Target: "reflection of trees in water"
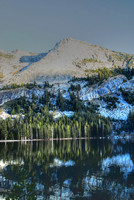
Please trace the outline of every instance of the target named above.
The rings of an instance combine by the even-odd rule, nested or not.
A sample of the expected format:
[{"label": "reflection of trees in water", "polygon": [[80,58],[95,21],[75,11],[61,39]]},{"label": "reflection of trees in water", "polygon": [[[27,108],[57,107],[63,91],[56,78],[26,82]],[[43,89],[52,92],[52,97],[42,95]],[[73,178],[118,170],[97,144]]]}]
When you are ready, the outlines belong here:
[{"label": "reflection of trees in water", "polygon": [[[109,141],[103,140],[79,140],[75,141],[54,141],[53,146],[53,150],[51,142],[40,142],[22,143],[0,144],[0,158],[10,163],[3,172],[3,176],[12,181],[18,183],[18,187],[14,188],[14,193],[17,194],[19,190],[19,196],[22,192],[26,195],[26,190],[32,189],[33,193],[33,196],[38,192],[45,196],[46,198],[64,195],[63,199],[67,199],[67,197],[73,197],[79,194],[80,198],[84,197],[89,199],[98,198],[97,195],[99,194],[110,199],[111,196],[116,194],[118,196],[122,195],[121,190],[124,192],[126,199],[132,189],[131,185],[134,183],[132,183],[133,173],[130,178],[129,174],[127,180],[123,180],[123,175],[117,167],[110,166],[110,172],[105,174],[102,170],[101,164],[107,157],[112,158],[115,153],[115,156],[118,152],[114,150],[118,148],[117,146],[113,147]],[[53,163],[55,158],[56,158],[64,162],[71,160],[75,162],[75,165],[66,167],[64,165],[61,167],[55,167],[57,166],[50,167],[50,164]],[[15,161],[20,160],[24,161],[24,165],[10,165],[11,160]],[[24,182],[28,183],[28,188],[23,191],[25,187]],[[121,148],[120,147],[120,151],[128,151]],[[25,171],[26,176],[22,175]],[[102,190],[105,191],[105,196],[102,191]],[[114,193],[115,189],[118,193]],[[22,179],[19,178],[21,174]],[[109,191],[110,195],[106,192]],[[21,186],[18,181],[19,179]],[[22,187],[20,191],[20,187]]]},{"label": "reflection of trees in water", "polygon": [[56,157],[65,161],[72,159],[79,162],[82,160],[85,160],[89,154],[92,158],[101,157],[102,153],[104,157],[110,154],[108,153],[112,153],[112,148],[111,144],[103,141],[103,139],[100,143],[100,140],[85,140],[87,141],[82,140],[78,140],[74,141],[54,141],[53,146],[53,151],[51,142],[36,142],[18,143],[14,143],[0,144],[0,159],[2,159],[5,161],[9,161],[13,160],[17,162],[19,159],[19,163],[22,159],[26,165],[26,162],[29,166],[29,169],[33,168],[29,165],[35,163],[35,165],[41,164],[43,163],[46,165],[42,167],[48,168],[48,167],[51,161],[52,164],[54,158]]},{"label": "reflection of trees in water", "polygon": [[29,177],[28,171],[23,168],[22,167],[22,166],[18,168],[16,165],[14,171],[15,169],[17,170],[15,174],[14,172],[15,178],[17,178],[17,180],[15,180],[13,186],[10,191],[7,195],[6,199],[18,199],[18,200],[20,199],[35,200],[37,199],[37,195],[41,194],[36,189],[36,182],[34,178],[35,177]]}]

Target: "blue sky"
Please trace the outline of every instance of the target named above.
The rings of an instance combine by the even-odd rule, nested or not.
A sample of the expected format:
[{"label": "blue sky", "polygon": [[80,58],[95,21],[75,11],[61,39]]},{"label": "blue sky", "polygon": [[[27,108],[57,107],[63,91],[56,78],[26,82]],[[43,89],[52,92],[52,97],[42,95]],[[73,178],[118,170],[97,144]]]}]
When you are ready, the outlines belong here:
[{"label": "blue sky", "polygon": [[84,41],[94,44],[100,45],[107,48],[124,52],[133,53],[134,55],[134,0],[0,0],[0,48],[7,51],[11,51],[15,49],[20,49],[28,51],[37,52],[45,52],[52,48],[57,42],[66,37],[70,37]]}]

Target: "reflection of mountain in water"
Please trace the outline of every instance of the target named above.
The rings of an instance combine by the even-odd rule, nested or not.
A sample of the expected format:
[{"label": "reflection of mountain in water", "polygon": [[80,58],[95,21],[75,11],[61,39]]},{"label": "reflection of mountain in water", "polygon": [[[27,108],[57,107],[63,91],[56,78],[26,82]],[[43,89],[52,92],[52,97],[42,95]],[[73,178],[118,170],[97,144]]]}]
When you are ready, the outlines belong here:
[{"label": "reflection of mountain in water", "polygon": [[[91,197],[91,192],[94,191],[98,191],[99,196],[100,194],[100,200],[101,198],[101,197],[105,199],[123,199],[121,200],[134,199],[131,197],[134,197],[134,187],[132,185],[128,187],[126,186],[128,185],[121,184],[115,180],[114,181],[109,180],[109,178],[103,178],[99,176],[91,175],[87,175],[83,180],[84,196],[88,198],[89,197]],[[110,193],[111,194],[110,196],[106,195],[106,193]]]},{"label": "reflection of mountain in water", "polygon": [[68,167],[76,165],[75,164],[75,162],[71,160],[64,162],[63,161],[56,158],[55,158],[53,163],[50,164],[50,167],[64,167],[62,166]]},{"label": "reflection of mountain in water", "polygon": [[114,156],[111,158],[109,158],[109,157],[103,160],[102,165],[102,170],[107,171],[105,172],[109,172],[110,170],[109,166],[110,167],[112,166],[116,166],[120,167],[120,171],[124,173],[124,177],[127,177],[130,172],[131,174],[132,170],[133,172],[134,166],[133,162],[129,154],[123,154],[125,155],[120,155]]},{"label": "reflection of mountain in water", "polygon": [[[0,159],[7,163],[0,174],[2,178],[0,188],[12,189],[14,183],[20,183],[24,194],[24,190],[28,192],[31,187],[33,192],[31,195],[36,194],[38,197],[48,199],[69,199],[74,198],[85,199],[125,199],[132,199],[134,192],[134,185],[133,160],[134,156],[133,147],[133,143],[126,144],[122,145],[120,143],[120,149],[118,144],[112,145],[109,141],[101,140],[89,140],[85,141],[79,140],[81,141],[54,141],[53,145],[49,142],[35,142],[23,144],[18,143],[3,145],[5,144],[0,144]],[[23,183],[31,184],[27,187]],[[127,173],[126,179],[124,179],[124,174]],[[24,163],[22,165],[18,164],[22,162]],[[108,168],[111,170],[107,173]],[[16,189],[15,193],[17,193]]]}]

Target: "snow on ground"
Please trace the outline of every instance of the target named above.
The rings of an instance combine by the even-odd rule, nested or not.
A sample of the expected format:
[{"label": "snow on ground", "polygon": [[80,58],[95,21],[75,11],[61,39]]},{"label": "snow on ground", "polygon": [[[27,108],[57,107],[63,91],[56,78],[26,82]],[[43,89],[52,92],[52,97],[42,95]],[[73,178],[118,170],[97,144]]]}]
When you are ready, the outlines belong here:
[{"label": "snow on ground", "polygon": [[43,96],[45,91],[43,90],[45,89],[38,88],[37,89],[33,89],[29,90],[29,92],[27,96],[28,99],[32,99],[32,94],[33,94],[38,97],[42,97]]},{"label": "snow on ground", "polygon": [[10,117],[10,115],[4,111],[3,111],[1,112],[0,113],[0,118],[4,120]]},{"label": "snow on ground", "polygon": [[23,119],[24,117],[24,115],[11,115],[7,113],[4,111],[3,110],[0,114],[0,119],[3,119],[4,120],[10,117],[13,119],[18,118],[16,117],[22,116]]},{"label": "snow on ground", "polygon": [[70,96],[69,92],[67,92],[63,94],[63,97],[68,100],[70,100]]},{"label": "snow on ground", "polygon": [[55,119],[56,119],[60,117],[67,116],[68,117],[72,117],[74,114],[74,112],[70,111],[62,111],[64,112],[58,111],[50,111],[51,115],[52,113]]},{"label": "snow on ground", "polygon": [[[74,112],[70,111],[66,111],[60,112],[62,111],[50,111],[50,112],[54,117],[56,119],[60,117],[67,116],[68,117],[72,117],[74,114]],[[3,119],[4,120],[10,117],[10,118],[14,119],[20,116],[23,118],[24,118],[24,115],[20,114],[22,115],[11,115],[4,111],[0,112],[0,119]]]},{"label": "snow on ground", "polygon": [[134,109],[134,106],[132,106],[125,101],[124,101],[122,96],[120,96],[119,99],[120,102],[117,106],[117,108],[111,110],[104,108],[106,107],[100,106],[99,111],[100,115],[105,117],[109,117],[116,120],[127,120],[129,114],[129,110],[130,111]]},{"label": "snow on ground", "polygon": [[[128,81],[126,77],[122,75],[115,77],[113,77],[109,79],[103,83],[98,87],[92,87],[88,88],[88,87],[83,88],[80,92],[80,98],[85,101],[89,101],[94,100],[102,96],[108,95],[111,94],[115,94],[117,91],[118,93],[121,86],[123,89],[127,89],[131,90],[134,86],[134,78],[129,81]],[[100,115],[104,116],[105,117],[109,117],[116,120],[127,120],[128,115],[130,110],[134,109],[134,107],[129,104],[123,100],[122,96],[120,96],[119,99],[120,102],[117,107],[118,108],[111,110],[105,108],[107,107],[100,104],[100,108],[99,109]]]},{"label": "snow on ground", "polygon": [[116,120],[127,120],[127,119],[129,112],[131,109],[127,107],[124,108],[126,109],[121,108],[110,110],[109,110],[105,108],[101,108],[99,109],[100,115],[105,117],[109,117]]}]

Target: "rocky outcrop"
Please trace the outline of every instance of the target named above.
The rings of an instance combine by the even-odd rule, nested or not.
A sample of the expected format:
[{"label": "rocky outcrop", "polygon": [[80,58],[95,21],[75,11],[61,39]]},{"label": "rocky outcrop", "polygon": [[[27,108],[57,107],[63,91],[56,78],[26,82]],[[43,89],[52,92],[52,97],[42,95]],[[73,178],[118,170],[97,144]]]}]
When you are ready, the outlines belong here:
[{"label": "rocky outcrop", "polygon": [[18,88],[20,89],[16,89],[4,90],[0,91],[0,106],[1,106],[5,103],[9,101],[17,99],[21,97],[25,96],[29,98],[31,98],[33,93],[37,96],[40,97],[44,94],[45,90],[40,88],[29,89],[25,88]]},{"label": "rocky outcrop", "polygon": [[100,97],[106,95],[114,93],[116,93],[119,89],[121,87],[125,89],[129,89],[131,90],[134,86],[134,79],[128,80],[127,79],[125,76],[121,75],[118,76],[114,77],[113,77],[109,79],[99,86],[96,85],[96,87],[84,88],[86,89],[81,90],[80,94],[80,98],[83,100],[91,101],[92,100]]},{"label": "rocky outcrop", "polygon": [[[134,89],[134,78],[133,78],[130,80],[128,80],[125,76],[121,75],[115,77],[113,77],[109,79],[99,86],[97,85],[92,86],[89,88],[87,87],[81,90],[80,94],[80,98],[85,101],[91,101],[98,104],[96,105],[99,105],[99,113],[102,115],[100,116],[109,117],[116,120],[127,120],[128,116],[130,111],[134,109],[134,106],[133,106],[125,101],[123,97],[121,92],[118,90],[121,88],[125,89],[123,90],[133,91]],[[107,103],[99,98],[104,96],[106,95],[107,97],[108,95],[115,96],[118,100],[118,102],[116,102],[116,108],[110,109],[107,108]]]},{"label": "rocky outcrop", "polygon": [[22,89],[14,89],[10,90],[0,91],[0,106],[9,101],[19,98],[23,96],[28,96],[29,94],[29,90],[25,88],[20,88]]},{"label": "rocky outcrop", "polygon": [[[123,75],[118,75],[118,76],[110,78],[106,81],[104,81],[101,85],[97,84],[90,86],[86,86],[87,82],[83,81],[79,82],[80,81],[73,82],[74,85],[80,84],[81,85],[81,89],[79,93],[81,100],[86,101],[91,101],[95,104],[99,105],[99,112],[102,116],[107,117],[109,117],[118,120],[127,120],[128,115],[130,110],[134,109],[134,106],[133,106],[125,101],[119,89],[122,88],[125,90],[130,90],[128,91],[134,90],[134,79],[133,77],[130,81]],[[19,88],[19,89],[0,91],[0,105],[2,105],[7,102],[22,97],[20,96],[25,96],[32,100],[32,93],[33,93],[40,98],[44,95],[46,89],[36,86],[34,89]],[[57,96],[59,88],[62,93],[63,93],[63,97],[67,99],[70,99],[70,95],[68,89],[69,89],[72,82],[68,80],[70,80],[70,76],[46,76],[45,80],[50,82],[52,84],[51,86],[47,88],[48,91],[55,94]],[[107,106],[109,104],[99,97],[102,97],[106,95],[107,97],[108,95],[115,96],[118,100],[118,102],[116,102],[116,108],[112,109],[108,109]],[[53,103],[55,104],[56,99],[52,99]]]}]

